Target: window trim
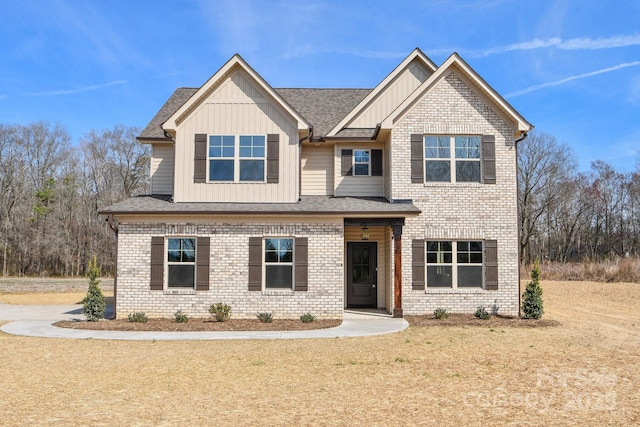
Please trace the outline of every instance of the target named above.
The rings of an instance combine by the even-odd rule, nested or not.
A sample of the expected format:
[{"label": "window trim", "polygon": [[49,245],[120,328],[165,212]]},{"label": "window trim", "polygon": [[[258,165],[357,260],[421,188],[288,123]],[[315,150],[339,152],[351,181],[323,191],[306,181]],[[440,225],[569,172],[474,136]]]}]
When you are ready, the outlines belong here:
[{"label": "window trim", "polygon": [[[195,291],[197,288],[198,243],[198,236],[184,236],[180,235],[174,236],[165,236],[164,259],[164,289],[168,291],[177,291],[181,290],[186,291]],[[178,239],[182,240],[189,239],[193,239],[194,243],[193,250],[194,254],[193,258],[193,262],[171,261],[168,260],[169,252],[169,239]],[[181,286],[170,286],[169,281],[169,267],[173,265],[191,265],[193,268],[193,284],[191,287]]]},{"label": "window trim", "polygon": [[[229,133],[227,134],[207,134],[206,145],[206,183],[241,183],[245,184],[258,183],[267,183],[268,167],[268,134],[241,134],[237,133],[233,134]],[[234,153],[233,157],[214,157],[210,156],[210,147],[211,137],[233,137],[233,141]],[[210,179],[211,165],[212,160],[233,160],[233,180],[214,180]],[[241,162],[244,160],[258,160],[263,162],[263,175],[262,180],[241,180]],[[250,137],[252,141],[256,137],[263,137],[263,155],[260,157],[248,157],[240,155],[241,146],[240,145],[240,139],[243,137]]]},{"label": "window trim", "polygon": [[[457,239],[447,240],[425,239],[423,248],[424,258],[424,289],[429,291],[440,290],[482,290],[486,289],[485,282],[485,271],[486,263],[484,250],[485,248],[485,240],[477,240]],[[430,242],[447,242],[451,244],[451,262],[447,263],[443,262],[431,263],[428,260],[428,250]],[[451,287],[447,287],[429,286],[428,277],[429,267],[438,267],[436,266],[451,267]],[[481,268],[480,278],[481,282],[481,286],[459,286],[458,273],[458,267],[473,266]],[[481,263],[463,262],[458,262],[458,244],[464,242],[469,243],[480,243],[480,251],[474,251],[468,250],[469,253],[479,253],[482,258]]]},{"label": "window trim", "polygon": [[[296,262],[296,238],[293,236],[262,236],[262,290],[271,292],[274,291],[294,291],[296,282],[295,272]],[[291,240],[291,262],[267,262],[266,257],[266,240]],[[291,266],[291,285],[288,287],[267,287],[267,267],[270,266]]]},{"label": "window trim", "polygon": [[[423,182],[426,184],[480,184],[483,182],[482,159],[482,135],[462,134],[446,134],[442,135],[428,134],[422,135],[422,160],[424,164],[423,171]],[[456,138],[477,138],[478,142],[478,158],[458,158],[456,155]],[[449,153],[449,157],[427,157],[426,148],[427,138],[448,138],[449,142],[448,147]],[[437,162],[435,161],[448,162],[449,166],[449,179],[446,181],[433,181],[427,180],[427,162]],[[477,181],[458,181],[456,177],[457,175],[457,162],[477,162],[479,172]]]}]

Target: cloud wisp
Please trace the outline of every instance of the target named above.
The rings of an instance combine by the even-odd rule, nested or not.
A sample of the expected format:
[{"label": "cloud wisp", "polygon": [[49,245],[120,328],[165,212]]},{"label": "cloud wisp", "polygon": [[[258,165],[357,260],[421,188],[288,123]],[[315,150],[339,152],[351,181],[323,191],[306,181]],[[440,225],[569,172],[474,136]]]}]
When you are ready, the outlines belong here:
[{"label": "cloud wisp", "polygon": [[558,37],[546,39],[534,39],[530,41],[520,42],[508,45],[491,48],[483,50],[476,50],[467,52],[467,54],[477,57],[483,57],[515,51],[523,51],[553,47],[562,50],[591,50],[608,49],[633,46],[640,46],[640,34],[635,34],[631,35],[620,35],[604,38],[591,38],[583,37],[564,40]]},{"label": "cloud wisp", "polygon": [[74,89],[67,89],[46,91],[33,93],[30,93],[29,96],[51,96],[70,95],[75,94],[102,89],[107,87],[125,84],[128,83],[124,80],[117,80],[115,81],[109,82],[102,84],[94,85],[90,85]]},{"label": "cloud wisp", "polygon": [[640,61],[636,61],[632,62],[619,64],[615,66],[577,75],[571,76],[557,81],[544,83],[532,86],[527,88],[512,92],[506,95],[505,98],[510,98],[530,93],[544,88],[557,86],[568,82],[611,72],[625,68],[640,65]]}]

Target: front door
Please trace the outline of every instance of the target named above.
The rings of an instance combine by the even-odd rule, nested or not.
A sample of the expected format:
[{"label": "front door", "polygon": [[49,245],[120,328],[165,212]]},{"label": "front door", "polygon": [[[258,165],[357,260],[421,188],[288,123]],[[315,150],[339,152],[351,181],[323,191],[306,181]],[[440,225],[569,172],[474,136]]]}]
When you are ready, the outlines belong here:
[{"label": "front door", "polygon": [[377,243],[373,242],[347,242],[347,307],[376,308],[377,304]]}]

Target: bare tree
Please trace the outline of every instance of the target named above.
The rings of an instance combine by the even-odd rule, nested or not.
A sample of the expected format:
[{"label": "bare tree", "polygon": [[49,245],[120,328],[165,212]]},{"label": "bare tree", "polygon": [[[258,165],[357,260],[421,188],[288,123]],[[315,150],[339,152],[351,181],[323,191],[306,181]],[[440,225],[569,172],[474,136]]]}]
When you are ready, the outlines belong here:
[{"label": "bare tree", "polygon": [[549,256],[549,244],[537,244],[539,251],[541,246],[547,246],[547,253],[532,253],[532,241],[536,238],[540,238],[540,227],[547,227],[546,237],[548,238],[550,223],[541,224],[545,212],[562,197],[563,185],[570,180],[575,170],[575,161],[574,156],[566,145],[559,144],[553,136],[537,132],[531,134],[518,145],[518,195],[520,211],[520,224],[521,236],[520,245],[522,262],[530,262],[533,258],[541,255]]}]

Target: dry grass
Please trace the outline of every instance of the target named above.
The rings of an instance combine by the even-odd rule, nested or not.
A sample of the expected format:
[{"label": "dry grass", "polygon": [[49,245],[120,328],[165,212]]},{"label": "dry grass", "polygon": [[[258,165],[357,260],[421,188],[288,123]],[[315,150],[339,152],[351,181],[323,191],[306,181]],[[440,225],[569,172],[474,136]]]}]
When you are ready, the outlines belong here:
[{"label": "dry grass", "polygon": [[133,425],[137,426],[208,425],[539,425],[640,425],[640,284],[543,282],[546,319],[560,321],[560,326],[544,328],[431,326],[412,327],[401,333],[378,337],[324,340],[205,342],[132,342],[27,338],[0,334],[0,417],[3,425]]},{"label": "dry grass", "polygon": [[[640,283],[640,258],[617,258],[614,259],[596,262],[564,263],[546,261],[541,264],[541,268],[542,278],[549,280],[588,281],[597,282],[623,282]],[[529,279],[532,265],[526,265],[521,270],[522,279]]]}]

